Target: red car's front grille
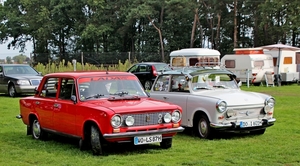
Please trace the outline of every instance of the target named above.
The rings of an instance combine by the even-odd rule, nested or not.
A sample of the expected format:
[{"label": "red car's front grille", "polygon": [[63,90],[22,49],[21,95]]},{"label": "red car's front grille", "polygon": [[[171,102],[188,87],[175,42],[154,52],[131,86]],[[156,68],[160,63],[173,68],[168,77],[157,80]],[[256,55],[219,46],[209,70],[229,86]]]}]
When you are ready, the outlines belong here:
[{"label": "red car's front grille", "polygon": [[171,113],[169,112],[157,112],[153,113],[137,114],[128,114],[122,115],[123,123],[122,122],[122,127],[126,127],[125,121],[128,116],[132,116],[134,119],[134,125],[132,126],[143,126],[159,124],[164,122],[163,119],[163,118],[166,113]]}]

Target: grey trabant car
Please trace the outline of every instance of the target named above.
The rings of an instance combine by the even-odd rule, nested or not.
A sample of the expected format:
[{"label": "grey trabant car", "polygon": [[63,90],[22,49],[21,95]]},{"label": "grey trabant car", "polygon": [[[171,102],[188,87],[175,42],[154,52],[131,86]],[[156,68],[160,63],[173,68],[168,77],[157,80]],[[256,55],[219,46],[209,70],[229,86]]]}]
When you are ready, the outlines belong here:
[{"label": "grey trabant car", "polygon": [[274,112],[275,98],[266,94],[245,91],[241,90],[235,79],[235,75],[230,71],[221,69],[209,69],[200,67],[187,67],[165,72],[157,77],[150,91],[150,97],[179,105],[183,108],[182,121],[181,125],[184,127],[188,127],[193,128],[196,134],[201,138],[205,138],[209,139],[213,138],[218,131],[229,132],[247,132],[255,134],[264,134],[266,128],[272,126],[276,120],[273,116]]},{"label": "grey trabant car", "polygon": [[31,66],[23,64],[0,64],[0,93],[5,93],[9,95],[10,97],[14,97],[18,95],[19,94],[27,94],[34,93],[36,88],[39,84],[43,76],[33,68]]}]

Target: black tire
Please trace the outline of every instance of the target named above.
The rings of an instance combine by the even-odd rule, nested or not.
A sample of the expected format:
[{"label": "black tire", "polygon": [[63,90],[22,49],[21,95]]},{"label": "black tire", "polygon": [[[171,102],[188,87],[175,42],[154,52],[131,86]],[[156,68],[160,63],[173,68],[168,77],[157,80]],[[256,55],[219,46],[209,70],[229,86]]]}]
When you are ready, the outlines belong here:
[{"label": "black tire", "polygon": [[34,119],[31,124],[31,130],[32,138],[38,140],[45,140],[47,137],[47,133],[42,129],[38,120],[39,119]]},{"label": "black tire", "polygon": [[92,125],[91,128],[90,140],[92,152],[93,152],[93,155],[102,155],[103,151],[102,153],[102,148],[101,139],[100,132],[98,128],[96,126]]},{"label": "black tire", "polygon": [[172,147],[172,138],[166,138],[168,139],[163,139],[161,143],[160,141],[160,144],[161,148],[166,149],[168,149]]},{"label": "black tire", "polygon": [[252,131],[249,133],[256,135],[260,135],[264,134],[266,129],[261,129],[259,130]]},{"label": "black tire", "polygon": [[210,127],[210,123],[207,117],[208,116],[206,116],[202,114],[203,115],[201,115],[195,120],[194,125],[194,129],[198,137],[205,139],[212,139],[214,137],[215,131]]},{"label": "black tire", "polygon": [[152,81],[148,80],[146,80],[144,84],[145,91],[146,90],[150,90],[152,86]]},{"label": "black tire", "polygon": [[17,92],[14,85],[12,84],[11,83],[8,87],[8,95],[11,97],[16,97],[17,96]]}]

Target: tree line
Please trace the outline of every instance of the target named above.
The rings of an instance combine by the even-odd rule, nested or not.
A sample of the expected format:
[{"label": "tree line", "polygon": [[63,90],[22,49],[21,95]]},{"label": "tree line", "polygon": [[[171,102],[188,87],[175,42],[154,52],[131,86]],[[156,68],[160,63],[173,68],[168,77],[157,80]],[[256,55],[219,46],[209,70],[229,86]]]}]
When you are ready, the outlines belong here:
[{"label": "tree line", "polygon": [[[109,60],[114,59],[127,58],[129,54],[141,61],[151,61],[151,60],[168,62],[168,54],[172,51],[184,48],[212,48],[220,51],[222,55],[233,52],[233,48],[242,48],[255,47],[277,43],[281,43],[299,47],[300,19],[299,15],[300,1],[282,0],[151,0],[145,1],[135,0],[37,0],[7,0],[0,7],[0,44],[6,43],[9,48],[24,50],[27,41],[31,41],[33,45],[33,58],[36,62],[47,63],[54,58],[69,60],[76,58],[79,62],[82,57],[99,63],[101,56]],[[13,41],[8,42],[11,37]]]}]

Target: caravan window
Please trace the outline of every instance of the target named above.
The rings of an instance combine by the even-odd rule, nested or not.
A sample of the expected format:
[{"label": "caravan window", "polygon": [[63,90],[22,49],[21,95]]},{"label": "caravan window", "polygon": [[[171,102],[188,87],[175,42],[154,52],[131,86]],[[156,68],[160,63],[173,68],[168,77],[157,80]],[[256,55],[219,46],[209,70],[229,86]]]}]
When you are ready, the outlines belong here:
[{"label": "caravan window", "polygon": [[264,66],[264,61],[262,60],[258,61],[254,61],[253,63],[253,66],[259,68]]},{"label": "caravan window", "polygon": [[225,60],[225,64],[226,68],[235,68],[235,60]]},{"label": "caravan window", "polygon": [[282,63],[287,64],[292,64],[292,57],[284,57],[284,62]]},{"label": "caravan window", "polygon": [[181,57],[177,57],[173,58],[171,63],[173,67],[174,66],[177,67],[181,67],[185,66],[185,59]]}]

